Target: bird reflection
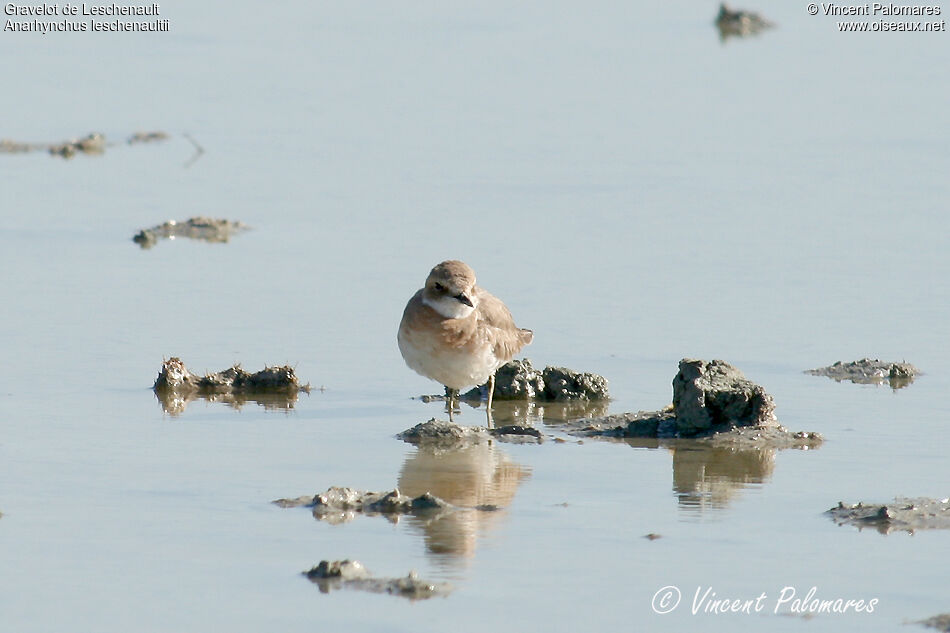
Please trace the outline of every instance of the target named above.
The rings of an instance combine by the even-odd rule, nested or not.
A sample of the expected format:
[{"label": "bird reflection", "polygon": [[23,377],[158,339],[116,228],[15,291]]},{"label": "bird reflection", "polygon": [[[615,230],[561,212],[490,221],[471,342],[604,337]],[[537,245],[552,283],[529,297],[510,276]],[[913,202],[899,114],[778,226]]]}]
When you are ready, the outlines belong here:
[{"label": "bird reflection", "polygon": [[400,472],[398,483],[399,490],[404,494],[415,496],[428,492],[456,506],[459,510],[430,518],[409,516],[410,525],[422,532],[427,549],[443,565],[454,567],[472,557],[479,537],[499,524],[516,493],[519,484],[530,476],[530,470],[514,462],[492,442],[447,451],[423,447],[417,448],[406,460]]}]

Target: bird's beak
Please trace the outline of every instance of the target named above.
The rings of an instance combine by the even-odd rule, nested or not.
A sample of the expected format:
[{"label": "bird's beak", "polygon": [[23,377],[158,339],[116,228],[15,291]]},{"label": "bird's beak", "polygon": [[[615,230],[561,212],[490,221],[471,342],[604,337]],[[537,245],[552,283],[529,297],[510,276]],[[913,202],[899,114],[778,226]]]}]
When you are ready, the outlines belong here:
[{"label": "bird's beak", "polygon": [[475,307],[472,302],[464,293],[460,293],[453,298],[457,299],[460,302],[471,307]]}]

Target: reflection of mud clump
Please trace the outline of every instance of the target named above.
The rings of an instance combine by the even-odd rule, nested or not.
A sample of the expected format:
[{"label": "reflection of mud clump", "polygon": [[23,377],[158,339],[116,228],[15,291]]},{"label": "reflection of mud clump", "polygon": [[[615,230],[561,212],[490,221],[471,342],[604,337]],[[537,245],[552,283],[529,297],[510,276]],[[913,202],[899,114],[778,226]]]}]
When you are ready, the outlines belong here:
[{"label": "reflection of mud clump", "polygon": [[673,457],[673,488],[683,509],[703,509],[707,507],[719,508],[726,507],[738,491],[752,485],[763,483],[769,479],[774,470],[776,450],[771,449],[739,449],[715,446],[698,440],[672,440],[666,446],[671,449]]},{"label": "reflection of mud clump", "polygon": [[609,408],[609,401],[580,401],[576,402],[548,403],[529,403],[531,408],[527,413],[534,412],[539,422],[555,425],[566,420],[607,415]]},{"label": "reflection of mud clump", "polygon": [[611,438],[615,441],[622,441],[632,447],[652,449],[665,448],[672,454],[673,489],[683,510],[701,512],[709,508],[722,508],[727,506],[738,492],[748,487],[763,484],[769,480],[775,468],[775,455],[777,450],[788,449],[810,450],[820,446],[822,440],[817,434],[793,433],[773,428],[746,427],[696,438],[645,438],[641,437]]},{"label": "reflection of mud clump", "polygon": [[744,37],[757,34],[766,29],[770,28],[775,25],[755,13],[742,10],[734,10],[722,3],[716,18],[715,23],[719,31],[721,40],[725,40],[729,37]]},{"label": "reflection of mud clump", "polygon": [[144,249],[150,248],[158,243],[162,239],[174,239],[180,237],[201,240],[214,243],[227,243],[231,236],[250,228],[242,222],[202,217],[194,217],[182,222],[171,220],[151,228],[140,230],[132,239]]},{"label": "reflection of mud clump", "polygon": [[445,583],[434,583],[421,579],[413,571],[403,578],[374,578],[368,570],[358,561],[345,560],[341,561],[328,561],[324,560],[304,574],[307,578],[319,586],[321,593],[327,593],[331,590],[342,588],[395,595],[408,598],[412,600],[425,599],[441,595],[446,595],[452,591],[452,587]]},{"label": "reflection of mud clump", "polygon": [[[497,370],[495,378],[494,400],[522,400],[533,399],[552,402],[581,401],[599,401],[609,399],[608,382],[604,377],[592,373],[578,372],[562,367],[547,367],[542,371],[536,370],[528,359],[510,361]],[[470,399],[480,399],[485,386],[475,388],[464,394],[461,398]]]},{"label": "reflection of mud clump", "polygon": [[239,406],[251,399],[267,407],[280,408],[292,408],[299,392],[310,392],[310,384],[300,385],[293,368],[289,366],[273,366],[251,374],[238,365],[222,371],[202,376],[191,373],[178,357],[165,360],[153,386],[153,390],[167,412],[175,415],[183,412],[189,401],[200,398]]},{"label": "reflection of mud clump", "polygon": [[326,492],[311,496],[304,496],[293,499],[277,499],[273,503],[284,508],[304,506],[312,508],[313,515],[316,519],[333,524],[338,524],[352,521],[358,513],[369,516],[382,515],[394,522],[398,521],[398,515],[407,514],[430,514],[453,509],[451,505],[427,492],[414,498],[401,494],[398,489],[382,492],[367,492],[345,487],[331,487]]},{"label": "reflection of mud clump", "polygon": [[848,381],[858,384],[881,384],[886,380],[894,390],[910,385],[921,372],[911,364],[904,362],[885,362],[875,359],[864,358],[857,361],[845,363],[839,361],[829,366],[803,372],[811,375],[826,376],[833,379],[837,382]]},{"label": "reflection of mud clump", "polygon": [[893,504],[866,504],[847,505],[842,502],[836,507],[832,508],[826,512],[839,525],[850,524],[862,529],[866,527],[874,527],[882,534],[898,531],[913,532],[917,530],[930,529],[950,529],[950,499],[937,500],[926,498],[897,498]]}]

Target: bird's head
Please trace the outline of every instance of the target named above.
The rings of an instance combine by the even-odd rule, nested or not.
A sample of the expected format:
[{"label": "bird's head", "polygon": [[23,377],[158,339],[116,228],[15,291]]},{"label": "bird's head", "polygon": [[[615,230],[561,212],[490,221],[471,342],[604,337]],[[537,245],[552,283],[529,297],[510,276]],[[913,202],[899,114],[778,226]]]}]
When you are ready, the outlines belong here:
[{"label": "bird's head", "polygon": [[445,318],[463,318],[469,316],[475,309],[477,305],[477,298],[474,291],[476,282],[475,273],[470,267],[463,262],[455,260],[449,260],[439,264],[432,269],[426,281],[423,292],[422,301]]}]

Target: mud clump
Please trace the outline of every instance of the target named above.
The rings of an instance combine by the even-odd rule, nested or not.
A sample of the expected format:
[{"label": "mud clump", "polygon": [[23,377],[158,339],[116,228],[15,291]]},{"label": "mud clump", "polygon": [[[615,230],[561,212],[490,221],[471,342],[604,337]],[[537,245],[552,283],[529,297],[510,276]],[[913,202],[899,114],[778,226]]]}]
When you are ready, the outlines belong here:
[{"label": "mud clump", "polygon": [[314,495],[277,499],[271,503],[283,508],[305,507],[310,508],[314,519],[334,525],[344,524],[355,520],[357,516],[381,516],[393,523],[399,523],[400,517],[407,516],[428,521],[433,521],[457,512],[495,512],[501,509],[495,504],[487,504],[456,506],[427,491],[415,497],[403,494],[397,489],[379,492],[364,491],[346,487],[330,487],[327,491]]},{"label": "mud clump", "polygon": [[464,426],[449,422],[430,419],[400,433],[395,437],[416,446],[445,450],[454,450],[488,442],[493,439],[513,443],[541,443],[544,438],[541,432],[533,427],[520,425],[507,425],[495,428],[475,427]]},{"label": "mud clump", "polygon": [[592,400],[604,400],[609,399],[608,384],[606,379],[596,374],[583,372],[578,372],[562,367],[546,367],[543,372],[544,388],[544,400],[548,401],[559,402],[579,400],[583,401]]},{"label": "mud clump", "polygon": [[736,451],[766,447],[770,449],[799,449],[806,450],[818,448],[823,442],[823,438],[820,433],[803,431],[793,432],[780,426],[774,427],[740,427],[727,431],[696,438],[698,442],[718,448],[726,448]]},{"label": "mud clump", "polygon": [[719,360],[710,361],[683,359],[679,365],[679,371],[673,380],[673,409],[676,415],[678,433],[684,437],[719,429],[724,430],[744,426],[777,427],[774,401],[764,388],[746,379],[742,372],[726,362]]},{"label": "mud clump", "polygon": [[677,415],[671,410],[656,412],[642,412],[618,414],[570,422],[563,428],[574,435],[616,438],[655,438],[663,440],[689,439],[716,447],[726,447],[738,450],[747,450],[760,448],[781,449],[793,448],[804,449],[818,448],[823,442],[821,434],[813,432],[792,432],[781,426],[745,426],[712,430],[692,435],[684,435],[677,432]]},{"label": "mud clump", "polygon": [[458,448],[487,442],[492,436],[485,427],[470,427],[433,419],[423,422],[396,435],[396,437],[408,443],[420,446],[428,446],[436,448]]},{"label": "mud clump", "polygon": [[195,391],[204,393],[277,391],[286,392],[310,391],[310,385],[300,385],[293,368],[289,366],[274,366],[252,373],[246,371],[237,364],[225,370],[200,376],[192,373],[178,357],[166,359],[152,388],[156,391],[171,391],[184,392]]},{"label": "mud clump", "polygon": [[416,573],[411,571],[407,576],[399,578],[376,578],[358,561],[348,559],[340,561],[323,561],[303,574],[320,588],[321,594],[336,589],[349,589],[394,595],[416,600],[448,595],[452,590],[451,584],[443,583],[435,583],[420,579]]},{"label": "mud clump", "polygon": [[562,428],[575,435],[626,438],[716,438],[717,442],[745,447],[762,446],[777,448],[793,447],[806,448],[818,446],[822,442],[820,434],[807,432],[790,432],[780,426],[776,418],[774,401],[764,388],[750,381],[736,368],[721,360],[707,361],[683,358],[679,364],[679,370],[672,382],[673,392],[673,405],[663,410],[619,414],[569,421]]},{"label": "mud clump", "polygon": [[332,561],[323,560],[316,566],[304,573],[309,579],[326,579],[337,578],[343,580],[350,580],[366,578],[371,576],[370,572],[358,561],[353,561],[346,559],[341,561]]},{"label": "mud clump", "polygon": [[825,512],[839,525],[853,525],[859,528],[872,527],[882,534],[887,534],[891,532],[904,531],[912,533],[917,530],[934,529],[950,529],[950,499],[939,500],[927,498],[898,498],[891,504],[865,504],[847,505],[842,502]]},{"label": "mud clump", "polygon": [[944,614],[940,614],[924,620],[918,621],[916,623],[936,630],[942,633],[950,633],[950,613],[946,613]]},{"label": "mud clump", "polygon": [[166,140],[170,138],[170,135],[161,131],[154,131],[152,132],[137,132],[128,137],[127,144],[131,145],[136,144],[157,142]]},{"label": "mud clump", "polygon": [[[494,398],[501,400],[523,400],[543,397],[545,383],[541,372],[532,367],[530,360],[511,360],[496,371],[495,382]],[[474,390],[465,395],[473,394]]]},{"label": "mud clump", "polygon": [[806,374],[829,377],[837,382],[848,381],[858,384],[882,384],[886,381],[894,390],[910,385],[921,373],[916,367],[909,363],[903,362],[887,362],[876,359],[864,358],[856,361],[844,363],[839,361],[829,366],[805,371]]},{"label": "mud clump", "polygon": [[50,154],[59,156],[65,158],[71,158],[78,153],[93,154],[100,154],[104,153],[106,146],[105,137],[101,134],[93,133],[81,138],[50,145],[47,149]]},{"label": "mud clump", "polygon": [[[105,135],[94,132],[80,138],[76,138],[54,143],[31,143],[14,141],[7,139],[0,140],[0,153],[27,153],[37,151],[44,151],[52,155],[67,159],[72,158],[78,154],[97,155],[104,153],[107,147],[115,144],[107,142]],[[171,138],[167,133],[159,131],[151,132],[138,132],[130,136],[127,140],[128,145],[161,141]]]},{"label": "mud clump", "polygon": [[164,361],[161,369],[153,385],[153,390],[166,412],[175,415],[182,413],[190,401],[200,398],[222,402],[237,407],[250,400],[258,402],[268,408],[292,408],[300,392],[310,393],[311,385],[300,385],[292,366],[273,366],[254,373],[248,372],[238,365],[215,373],[197,375],[188,370],[181,358],[173,357]]},{"label": "mud clump", "polygon": [[145,250],[154,246],[163,239],[189,238],[214,243],[227,243],[233,235],[248,230],[249,227],[241,222],[203,217],[194,217],[181,222],[170,220],[162,224],[146,229],[141,230],[133,236],[132,240]]},{"label": "mud clump", "polygon": [[[494,400],[534,400],[548,402],[589,401],[601,401],[609,399],[608,381],[600,375],[584,372],[578,372],[567,368],[549,366],[540,371],[534,368],[529,359],[511,360],[497,370],[495,377]],[[463,399],[481,399],[487,392],[487,385],[481,385],[461,395]]]},{"label": "mud clump", "polygon": [[8,139],[0,139],[0,153],[12,154],[15,153],[24,153],[32,151],[37,147],[32,144],[15,141]]},{"label": "mud clump", "polygon": [[333,524],[339,524],[351,521],[359,514],[370,516],[382,515],[393,520],[398,520],[398,515],[429,515],[454,509],[452,505],[427,492],[414,498],[400,493],[398,489],[381,492],[368,492],[346,487],[331,487],[326,492],[311,496],[304,496],[293,499],[279,499],[272,502],[281,507],[310,507],[315,519]]},{"label": "mud clump", "polygon": [[672,438],[677,437],[677,420],[672,408],[661,411],[642,411],[634,413],[623,413],[570,421],[563,426],[567,431],[577,435],[592,436],[601,436],[621,438],[631,437],[662,438]]},{"label": "mud clump", "polygon": [[733,37],[745,37],[755,35],[764,30],[774,27],[774,24],[766,20],[756,13],[748,11],[732,9],[722,2],[714,24],[719,31],[721,41]]}]

